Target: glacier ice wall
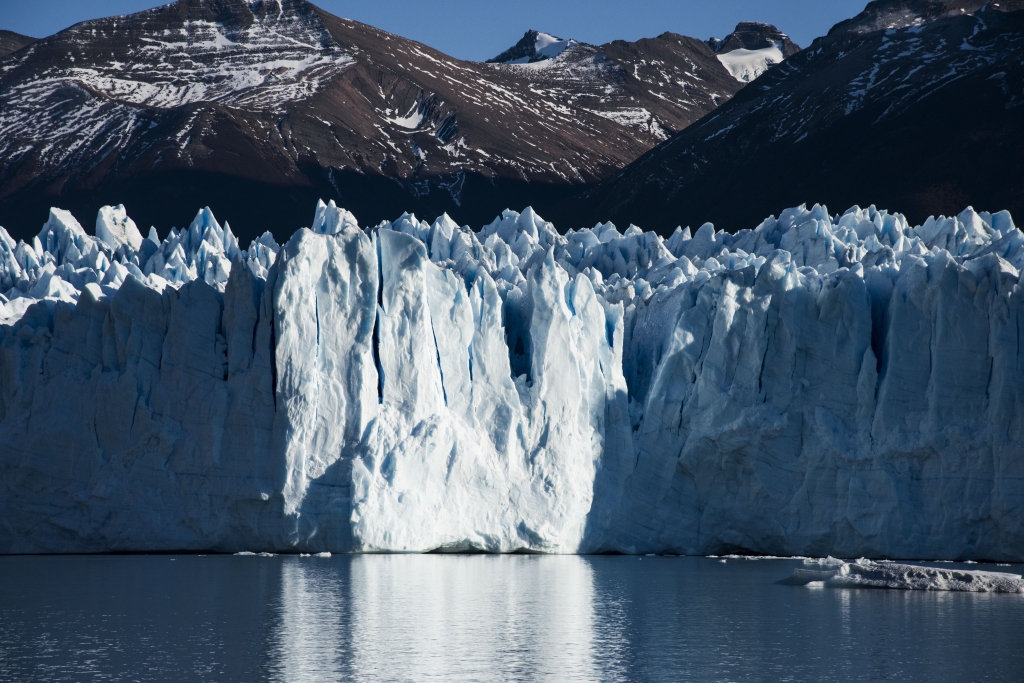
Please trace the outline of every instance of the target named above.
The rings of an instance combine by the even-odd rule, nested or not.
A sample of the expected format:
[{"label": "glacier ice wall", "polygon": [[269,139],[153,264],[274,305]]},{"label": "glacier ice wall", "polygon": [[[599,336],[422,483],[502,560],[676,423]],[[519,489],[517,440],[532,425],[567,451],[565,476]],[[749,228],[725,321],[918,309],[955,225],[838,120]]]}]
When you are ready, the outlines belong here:
[{"label": "glacier ice wall", "polygon": [[121,207],[104,207],[90,236],[69,213],[55,209],[33,243],[16,242],[0,231],[0,552],[82,552],[120,550],[486,551],[707,553],[740,550],[775,554],[1021,560],[1024,556],[1024,353],[1021,347],[1024,237],[1007,214],[965,212],[912,227],[898,214],[858,207],[833,217],[821,206],[794,208],[738,233],[679,230],[669,238],[606,224],[561,234],[531,211],[505,213],[477,233],[442,216],[431,225],[407,215],[364,231],[343,208],[319,204],[312,225],[279,246],[269,232],[242,250],[229,228],[204,209],[186,230],[144,237]]}]

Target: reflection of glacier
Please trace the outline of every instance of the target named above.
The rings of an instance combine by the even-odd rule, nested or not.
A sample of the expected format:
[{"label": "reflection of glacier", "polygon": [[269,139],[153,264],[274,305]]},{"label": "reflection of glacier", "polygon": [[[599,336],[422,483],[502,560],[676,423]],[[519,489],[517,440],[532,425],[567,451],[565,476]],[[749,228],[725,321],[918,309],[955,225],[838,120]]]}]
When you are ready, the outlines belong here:
[{"label": "reflection of glacier", "polygon": [[595,624],[601,599],[595,593],[593,568],[585,557],[492,556],[366,555],[344,560],[290,560],[267,566],[266,572],[281,571],[280,617],[270,636],[269,656],[276,671],[271,680],[424,680],[469,681],[495,680],[496,671],[508,673],[508,679],[533,681],[614,680],[615,653],[625,647],[618,622]]},{"label": "reflection of glacier", "polygon": [[268,234],[242,251],[228,228],[202,210],[188,230],[144,239],[120,207],[101,210],[93,238],[68,213],[55,210],[34,244],[15,243],[0,230],[0,472],[0,550],[8,552],[168,549],[287,549],[349,551],[455,549],[704,553],[729,548],[775,553],[1014,559],[1024,558],[1024,358],[1019,339],[1024,320],[1018,274],[1024,263],[1024,237],[1007,214],[965,213],[910,228],[902,217],[867,208],[832,217],[821,207],[791,209],[753,229],[730,236],[707,226],[663,239],[633,227],[622,233],[609,224],[561,235],[532,212],[506,212],[478,234],[443,217],[430,226],[407,215],[366,232],[334,205],[319,205],[313,225],[279,247]]},{"label": "reflection of glacier", "polygon": [[[378,680],[388,675],[395,680],[492,680],[495,672],[517,672],[516,680],[597,680],[603,677],[594,653],[594,592],[592,570],[585,559],[576,557],[542,558],[518,555],[496,558],[477,555],[456,558],[393,555],[360,557],[351,561],[351,667],[354,680]],[[458,653],[458,670],[452,671],[452,653]]]},{"label": "reflection of glacier", "polygon": [[319,561],[315,564],[291,562],[262,569],[269,576],[280,570],[280,597],[276,602],[277,619],[273,629],[268,655],[276,674],[271,680],[298,681],[349,680],[351,672],[349,664],[351,641],[348,627],[351,617],[346,567],[328,566],[326,562]]}]

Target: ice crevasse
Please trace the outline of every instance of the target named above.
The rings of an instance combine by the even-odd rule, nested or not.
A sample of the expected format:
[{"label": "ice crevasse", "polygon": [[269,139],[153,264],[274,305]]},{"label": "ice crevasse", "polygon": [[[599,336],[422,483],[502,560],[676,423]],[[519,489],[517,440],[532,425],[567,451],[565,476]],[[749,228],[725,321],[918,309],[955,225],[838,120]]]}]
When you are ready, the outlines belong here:
[{"label": "ice crevasse", "polygon": [[478,232],[442,216],[430,225],[408,214],[364,231],[345,209],[319,203],[313,224],[279,246],[268,232],[244,249],[206,208],[186,230],[144,237],[121,206],[101,209],[93,235],[57,208],[31,244],[0,237],[0,553],[184,550],[340,552],[454,550],[703,554],[740,551],[785,555],[1024,560],[1024,293],[1024,237],[1007,213],[965,212],[911,227],[903,216],[868,208],[831,216],[823,206],[794,208],[740,233],[678,230],[669,238],[607,224],[562,234],[533,212],[506,212]]}]

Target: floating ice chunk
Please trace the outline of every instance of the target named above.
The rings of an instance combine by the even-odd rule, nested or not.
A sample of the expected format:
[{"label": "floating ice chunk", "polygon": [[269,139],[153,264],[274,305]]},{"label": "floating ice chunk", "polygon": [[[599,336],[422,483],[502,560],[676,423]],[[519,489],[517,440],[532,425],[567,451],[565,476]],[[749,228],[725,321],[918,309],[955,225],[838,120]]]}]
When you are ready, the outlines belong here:
[{"label": "floating ice chunk", "polygon": [[730,554],[722,557],[728,559],[752,561],[771,560],[806,560],[811,559],[800,556],[787,556],[765,555],[746,555]]},{"label": "floating ice chunk", "polygon": [[1001,572],[933,568],[885,561],[879,562],[863,559],[848,563],[830,558],[826,561],[806,561],[803,567],[795,568],[792,576],[779,582],[788,585],[805,585],[821,582],[827,587],[848,588],[852,587],[975,592],[1024,593],[1024,580],[1021,575]]}]

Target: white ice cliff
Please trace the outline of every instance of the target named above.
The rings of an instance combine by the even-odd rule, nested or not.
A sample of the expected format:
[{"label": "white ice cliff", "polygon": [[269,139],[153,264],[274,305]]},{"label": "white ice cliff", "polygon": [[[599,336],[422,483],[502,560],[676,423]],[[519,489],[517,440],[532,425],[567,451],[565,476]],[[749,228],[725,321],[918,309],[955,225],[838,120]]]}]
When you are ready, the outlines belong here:
[{"label": "white ice cliff", "polygon": [[66,212],[55,209],[31,245],[0,233],[0,553],[122,550],[412,551],[474,549],[491,551],[716,553],[743,550],[777,555],[1024,560],[1024,324],[1024,237],[1007,214],[965,212],[918,226],[872,207],[831,217],[823,207],[795,208],[740,233],[680,230],[667,240],[632,226],[623,233],[610,224],[561,234],[531,211],[507,212],[477,233],[443,216],[430,225],[409,215],[365,231],[334,203],[318,206],[313,224],[279,247],[268,232],[246,249],[204,209],[187,230],[145,237],[120,206],[101,209],[92,237]]}]

